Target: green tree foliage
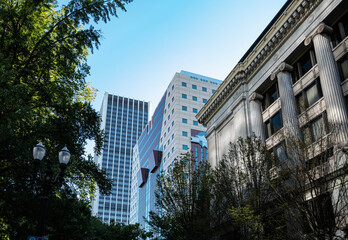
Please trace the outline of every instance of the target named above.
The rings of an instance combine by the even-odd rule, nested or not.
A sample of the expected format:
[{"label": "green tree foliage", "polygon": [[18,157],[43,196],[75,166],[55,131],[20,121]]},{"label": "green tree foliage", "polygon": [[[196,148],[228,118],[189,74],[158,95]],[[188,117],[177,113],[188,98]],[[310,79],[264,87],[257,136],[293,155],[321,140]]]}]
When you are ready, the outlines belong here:
[{"label": "green tree foliage", "polygon": [[152,233],[146,232],[144,230],[140,229],[139,224],[132,224],[126,225],[122,223],[113,223],[113,222],[109,225],[105,224],[101,222],[97,219],[93,218],[90,229],[91,229],[88,240],[132,240],[147,239],[151,237],[152,237]]},{"label": "green tree foliage", "polygon": [[205,162],[199,162],[188,153],[175,160],[173,167],[169,169],[166,175],[161,174],[158,179],[156,193],[156,204],[159,209],[158,213],[150,212],[150,220],[148,223],[154,233],[160,234],[163,239],[207,239],[211,236],[210,231],[210,213],[209,209],[210,201],[210,182],[209,165]]},{"label": "green tree foliage", "polygon": [[[91,106],[91,101],[95,95],[95,90],[84,81],[89,72],[89,67],[85,61],[89,50],[99,47],[100,31],[96,30],[91,23],[101,21],[108,22],[112,16],[117,16],[118,10],[125,10],[125,5],[132,0],[72,0],[65,6],[59,9],[55,0],[0,0],[0,223],[2,227],[1,234],[12,239],[25,239],[17,237],[30,233],[26,232],[37,221],[32,217],[38,201],[31,201],[33,193],[39,193],[32,183],[33,173],[32,148],[39,141],[43,142],[47,149],[46,160],[51,161],[54,172],[57,172],[58,151],[66,145],[72,154],[71,163],[67,168],[64,188],[73,190],[82,198],[89,196],[94,192],[96,182],[102,192],[106,193],[111,188],[111,184],[104,173],[100,171],[90,158],[84,159],[84,149],[87,139],[95,140],[97,154],[101,151],[103,135],[99,128],[100,122],[98,114]],[[50,200],[54,201],[57,195],[53,193]],[[46,170],[43,165],[41,171]]]},{"label": "green tree foliage", "polygon": [[[239,138],[235,144],[231,144],[228,152],[221,160],[213,171],[213,191],[212,208],[214,215],[216,225],[230,222],[241,239],[264,239],[264,230],[268,228],[269,219],[267,207],[271,200],[271,189],[269,185],[269,176],[268,171],[271,157],[266,148],[262,140],[254,136],[245,138]],[[274,231],[271,236],[274,238]]]}]

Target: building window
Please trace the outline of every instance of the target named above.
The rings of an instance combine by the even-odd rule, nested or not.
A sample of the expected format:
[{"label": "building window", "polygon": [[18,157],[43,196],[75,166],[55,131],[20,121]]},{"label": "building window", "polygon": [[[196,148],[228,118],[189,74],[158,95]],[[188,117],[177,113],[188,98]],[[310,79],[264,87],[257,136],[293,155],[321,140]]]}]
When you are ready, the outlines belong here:
[{"label": "building window", "polygon": [[199,111],[195,108],[193,108],[193,113],[197,113]]},{"label": "building window", "polygon": [[183,118],[182,119],[182,123],[187,123],[187,119]]},{"label": "building window", "polygon": [[[333,202],[331,201],[331,197],[329,193],[324,193],[320,195],[315,197],[304,203],[304,204],[308,205],[305,207],[310,210],[317,222],[316,222],[318,229],[332,229],[335,225],[335,216],[333,208]],[[309,234],[313,232],[312,228],[311,227],[308,222],[305,219],[303,228],[304,233]],[[308,217],[303,214],[303,218],[306,219]]]},{"label": "building window", "polygon": [[168,146],[170,144],[170,140],[169,138],[167,144],[168,142]]},{"label": "building window", "polygon": [[338,63],[338,67],[340,74],[341,80],[342,82],[346,80],[347,78],[348,80],[348,54],[346,54],[346,55],[342,57],[342,58],[338,60],[337,65]]},{"label": "building window", "polygon": [[170,120],[170,115],[168,115],[168,120]]},{"label": "building window", "polygon": [[345,96],[345,97],[347,109],[348,111],[348,95]]},{"label": "building window", "polygon": [[281,115],[281,111],[278,112],[268,120],[265,123],[266,138],[269,138],[271,136],[283,127],[282,119]]},{"label": "building window", "polygon": [[198,122],[194,120],[193,123],[194,126],[198,126]]},{"label": "building window", "polygon": [[207,99],[203,99],[203,103],[206,103],[207,101]]},{"label": "building window", "polygon": [[197,89],[197,85],[192,85],[192,89]]},{"label": "building window", "polygon": [[184,150],[188,150],[188,146],[186,145],[182,145],[183,149]]},{"label": "building window", "polygon": [[174,85],[172,85],[172,90],[174,90]]},{"label": "building window", "polygon": [[172,147],[172,154],[174,151],[174,147]]},{"label": "building window", "polygon": [[278,85],[279,84],[275,83],[263,94],[262,106],[264,111],[266,109],[274,102],[279,98],[278,89]]},{"label": "building window", "polygon": [[164,151],[166,148],[166,143],[164,146]]},{"label": "building window", "polygon": [[172,141],[174,139],[174,135],[173,133],[171,139],[172,137]]},{"label": "building window", "polygon": [[168,110],[170,107],[170,103],[168,103]]},{"label": "building window", "polygon": [[282,142],[281,143],[273,147],[271,152],[272,158],[273,160],[274,158],[274,165],[279,165],[277,164],[281,163],[285,162],[286,158],[286,151],[285,144],[286,143]]},{"label": "building window", "polygon": [[214,94],[216,90],[212,90],[213,95]]},{"label": "building window", "polygon": [[170,96],[170,92],[168,92],[168,98]]},{"label": "building window", "polygon": [[166,121],[164,121],[164,126],[166,126]]},{"label": "building window", "polygon": [[207,88],[206,87],[202,87],[202,91],[205,92],[207,92]]},{"label": "building window", "polygon": [[174,107],[172,110],[172,114],[174,114]]},{"label": "building window", "polygon": [[328,127],[327,118],[325,112],[308,123],[303,127],[302,128],[302,133],[305,144],[308,145],[319,140],[328,133]]},{"label": "building window", "polygon": [[174,121],[172,121],[172,126],[174,126]]},{"label": "building window", "polygon": [[316,63],[316,60],[314,50],[310,49],[311,50],[306,51],[293,65],[294,68],[292,72],[292,77],[293,83],[297,82],[300,78],[306,74]]},{"label": "building window", "polygon": [[318,101],[323,95],[322,96],[322,92],[319,78],[317,78],[313,83],[300,93],[296,96],[296,100],[299,112],[300,113],[301,113]]},{"label": "building window", "polygon": [[188,85],[184,82],[182,82],[182,86],[185,87]]},{"label": "building window", "polygon": [[185,99],[187,99],[187,94],[182,94],[182,98]]},{"label": "building window", "polygon": [[174,95],[172,98],[172,102],[174,102]]},{"label": "building window", "polygon": [[166,157],[164,157],[164,162],[166,162]]},{"label": "building window", "polygon": [[187,111],[187,106],[182,106],[182,110],[185,111]]},{"label": "building window", "polygon": [[170,127],[168,127],[168,134],[170,131]]},{"label": "building window", "polygon": [[333,25],[333,34],[330,35],[333,47],[337,46],[340,42],[348,36],[348,11],[346,14],[342,16],[342,17],[337,23]]},{"label": "building window", "polygon": [[164,134],[164,139],[166,136],[166,131]]},{"label": "building window", "polygon": [[197,97],[193,96],[192,95],[192,100],[195,101],[197,101]]},{"label": "building window", "polygon": [[184,137],[188,136],[187,132],[186,131],[182,131],[182,136],[186,136]]}]

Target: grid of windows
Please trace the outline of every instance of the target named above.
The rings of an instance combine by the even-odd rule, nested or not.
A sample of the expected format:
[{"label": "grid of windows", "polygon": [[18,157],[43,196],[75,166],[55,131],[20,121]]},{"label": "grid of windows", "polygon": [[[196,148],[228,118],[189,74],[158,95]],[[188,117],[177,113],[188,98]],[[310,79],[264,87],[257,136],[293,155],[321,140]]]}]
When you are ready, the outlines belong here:
[{"label": "grid of windows", "polygon": [[93,210],[101,220],[108,223],[112,220],[116,222],[128,223],[130,210],[131,164],[133,148],[137,140],[148,120],[148,103],[132,99],[112,95],[108,93],[105,97],[102,111],[106,111],[106,116],[103,120],[105,123],[105,140],[101,157],[101,167],[112,180],[114,184],[110,195],[106,196],[99,193],[97,208]]}]

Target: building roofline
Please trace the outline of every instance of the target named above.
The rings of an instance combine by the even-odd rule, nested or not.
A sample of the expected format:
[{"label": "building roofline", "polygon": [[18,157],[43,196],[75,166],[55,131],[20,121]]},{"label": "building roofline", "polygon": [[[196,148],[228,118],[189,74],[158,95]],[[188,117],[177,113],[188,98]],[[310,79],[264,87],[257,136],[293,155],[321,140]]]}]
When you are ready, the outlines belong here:
[{"label": "building roofline", "polygon": [[274,24],[283,13],[293,0],[287,0],[280,10],[277,13],[273,18],[271,21],[261,33],[250,47],[247,51],[242,57],[239,61],[238,63],[240,63],[244,61],[262,39],[273,26]]},{"label": "building roofline", "polygon": [[243,56],[240,61],[231,71],[217,90],[199,112],[196,116],[199,122],[206,126],[209,121],[242,84],[247,83],[254,75],[276,51],[283,42],[287,40],[297,26],[302,23],[323,0],[287,0],[287,1],[248,50]]}]

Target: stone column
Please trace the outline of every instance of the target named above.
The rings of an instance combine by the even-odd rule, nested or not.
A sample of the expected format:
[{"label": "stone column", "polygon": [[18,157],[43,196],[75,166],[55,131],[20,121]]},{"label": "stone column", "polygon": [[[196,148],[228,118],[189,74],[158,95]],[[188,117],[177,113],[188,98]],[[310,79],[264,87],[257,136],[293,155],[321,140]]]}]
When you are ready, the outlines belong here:
[{"label": "stone column", "polygon": [[251,127],[252,131],[255,135],[255,136],[259,137],[263,140],[265,140],[265,136],[263,119],[262,114],[262,104],[261,102],[263,98],[263,96],[255,92],[250,95],[249,99],[250,103],[250,115]]},{"label": "stone column", "polygon": [[298,139],[302,139],[301,131],[299,125],[297,106],[292,86],[292,78],[290,73],[294,68],[283,61],[278,68],[271,76],[271,80],[274,80],[277,76],[278,82],[278,86],[281,104],[281,108],[283,123],[284,128],[285,126],[286,133],[286,137],[294,137]]},{"label": "stone column", "polygon": [[328,34],[332,33],[332,28],[322,23],[320,23],[313,33],[305,39],[305,45],[309,45],[313,40],[313,43],[317,59],[317,64],[319,69],[320,79],[322,90],[324,96],[328,120],[335,139],[334,140],[337,145],[347,145],[348,141],[348,119],[347,108],[342,90],[340,77],[338,69],[332,50]]}]

